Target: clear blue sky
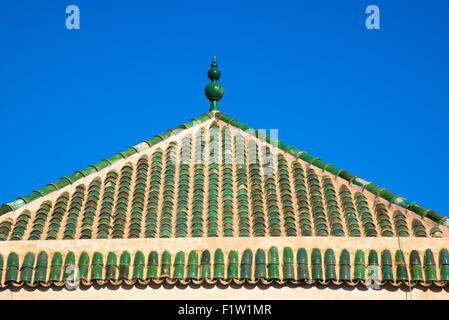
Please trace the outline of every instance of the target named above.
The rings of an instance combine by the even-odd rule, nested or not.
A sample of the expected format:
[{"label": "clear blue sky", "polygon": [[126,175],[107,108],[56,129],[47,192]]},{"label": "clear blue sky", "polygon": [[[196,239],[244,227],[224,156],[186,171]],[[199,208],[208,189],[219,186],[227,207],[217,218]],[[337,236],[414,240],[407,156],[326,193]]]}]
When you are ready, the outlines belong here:
[{"label": "clear blue sky", "polygon": [[[0,104],[1,118],[0,151],[0,203],[9,202],[164,131],[208,111],[209,103],[203,94],[211,59],[216,54],[225,92],[220,107],[221,111],[255,128],[277,128],[281,140],[391,191],[445,215],[449,215],[448,184],[449,116],[449,24],[447,20],[449,1],[372,0],[368,1],[163,1],[40,1],[3,1],[0,5]],[[80,30],[67,30],[65,7],[75,3],[80,9]],[[367,30],[365,8],[373,3],[380,8],[380,30]]]}]

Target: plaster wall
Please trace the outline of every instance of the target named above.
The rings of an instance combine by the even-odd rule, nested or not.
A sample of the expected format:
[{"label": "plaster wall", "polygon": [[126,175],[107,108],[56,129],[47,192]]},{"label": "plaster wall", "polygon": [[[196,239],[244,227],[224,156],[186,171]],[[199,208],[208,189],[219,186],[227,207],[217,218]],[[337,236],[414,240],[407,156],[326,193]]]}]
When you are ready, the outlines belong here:
[{"label": "plaster wall", "polygon": [[121,286],[117,288],[99,287],[92,287],[70,291],[64,288],[52,288],[33,290],[23,288],[11,290],[0,290],[0,299],[4,300],[27,299],[69,299],[104,299],[127,300],[168,300],[172,299],[193,300],[211,300],[215,299],[250,300],[258,299],[277,300],[294,300],[298,299],[311,300],[317,299],[324,300],[344,300],[348,299],[365,300],[379,299],[386,300],[427,300],[432,299],[445,300],[449,299],[449,292],[445,289],[430,289],[412,288],[411,293],[408,289],[399,289],[395,288],[378,290],[362,288],[340,287],[336,288],[320,287],[278,287],[270,286],[260,287],[256,286],[248,287],[223,287],[213,286],[209,287],[173,286],[166,286],[126,287]]}]

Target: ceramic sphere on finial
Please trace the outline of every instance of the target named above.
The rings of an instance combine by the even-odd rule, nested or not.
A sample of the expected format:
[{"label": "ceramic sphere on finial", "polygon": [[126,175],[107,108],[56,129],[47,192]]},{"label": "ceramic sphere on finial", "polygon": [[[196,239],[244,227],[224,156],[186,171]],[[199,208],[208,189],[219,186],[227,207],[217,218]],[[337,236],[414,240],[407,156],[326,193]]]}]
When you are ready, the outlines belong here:
[{"label": "ceramic sphere on finial", "polygon": [[222,73],[218,70],[218,66],[216,62],[216,58],[214,57],[211,65],[211,69],[208,72],[208,76],[211,81],[211,83],[210,83],[206,86],[205,91],[206,96],[211,102],[218,101],[222,98],[224,94],[224,90],[223,86],[219,83],[216,81],[220,78],[221,74]]}]

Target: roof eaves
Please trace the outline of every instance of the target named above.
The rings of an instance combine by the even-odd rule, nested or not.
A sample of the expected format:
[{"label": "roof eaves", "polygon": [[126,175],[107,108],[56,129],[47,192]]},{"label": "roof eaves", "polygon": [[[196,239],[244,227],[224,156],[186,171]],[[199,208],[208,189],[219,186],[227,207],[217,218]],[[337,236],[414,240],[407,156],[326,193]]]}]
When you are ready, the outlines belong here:
[{"label": "roof eaves", "polygon": [[[222,249],[218,247],[213,254],[213,259],[209,248],[185,250],[178,251],[172,261],[174,252],[167,249],[154,250],[148,253],[139,250],[134,255],[134,260],[128,251],[110,251],[78,252],[79,256],[77,265],[74,251],[64,252],[29,251],[23,258],[13,250],[6,256],[0,255],[0,269],[5,271],[4,280],[0,279],[0,288],[29,286],[30,288],[55,286],[62,287],[69,280],[70,268],[78,265],[80,280],[84,286],[113,284],[119,286],[123,281],[128,285],[147,285],[152,282],[158,285],[165,283],[171,285],[178,283],[185,285],[192,283],[198,285],[204,282],[210,285],[214,284],[227,285],[232,284],[241,285],[245,283],[270,285],[274,281],[276,285],[334,285],[365,286],[368,280],[366,276],[372,276],[374,271],[374,278],[379,286],[409,287],[418,285],[424,287],[446,287],[449,283],[449,252],[444,247],[438,251],[439,260],[435,261],[435,255],[431,248],[418,250],[411,248],[405,252],[400,249],[358,249],[351,253],[345,248],[339,252],[331,248],[298,248],[272,246],[268,248],[247,247],[242,253],[242,248],[231,249],[226,260]],[[163,257],[159,263],[159,254]],[[298,270],[295,276],[295,264]],[[282,249],[282,259],[279,254]],[[338,261],[339,273],[336,267]],[[392,253],[395,258],[393,264]]]}]

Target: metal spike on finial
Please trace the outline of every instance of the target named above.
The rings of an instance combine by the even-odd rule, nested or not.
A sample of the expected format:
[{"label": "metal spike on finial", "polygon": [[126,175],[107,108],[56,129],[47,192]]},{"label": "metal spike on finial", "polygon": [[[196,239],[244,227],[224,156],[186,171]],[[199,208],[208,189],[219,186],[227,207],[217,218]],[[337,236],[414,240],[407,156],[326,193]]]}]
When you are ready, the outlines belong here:
[{"label": "metal spike on finial", "polygon": [[218,66],[216,62],[216,57],[214,56],[212,61],[211,68],[208,72],[208,76],[211,81],[206,87],[205,90],[206,97],[211,101],[211,105],[209,111],[215,112],[219,111],[218,105],[218,101],[222,98],[224,93],[224,87],[216,81],[221,77],[221,72],[218,70]]},{"label": "metal spike on finial", "polygon": [[216,56],[214,56],[213,59],[211,66],[211,67],[216,68],[219,66],[216,64]]}]

